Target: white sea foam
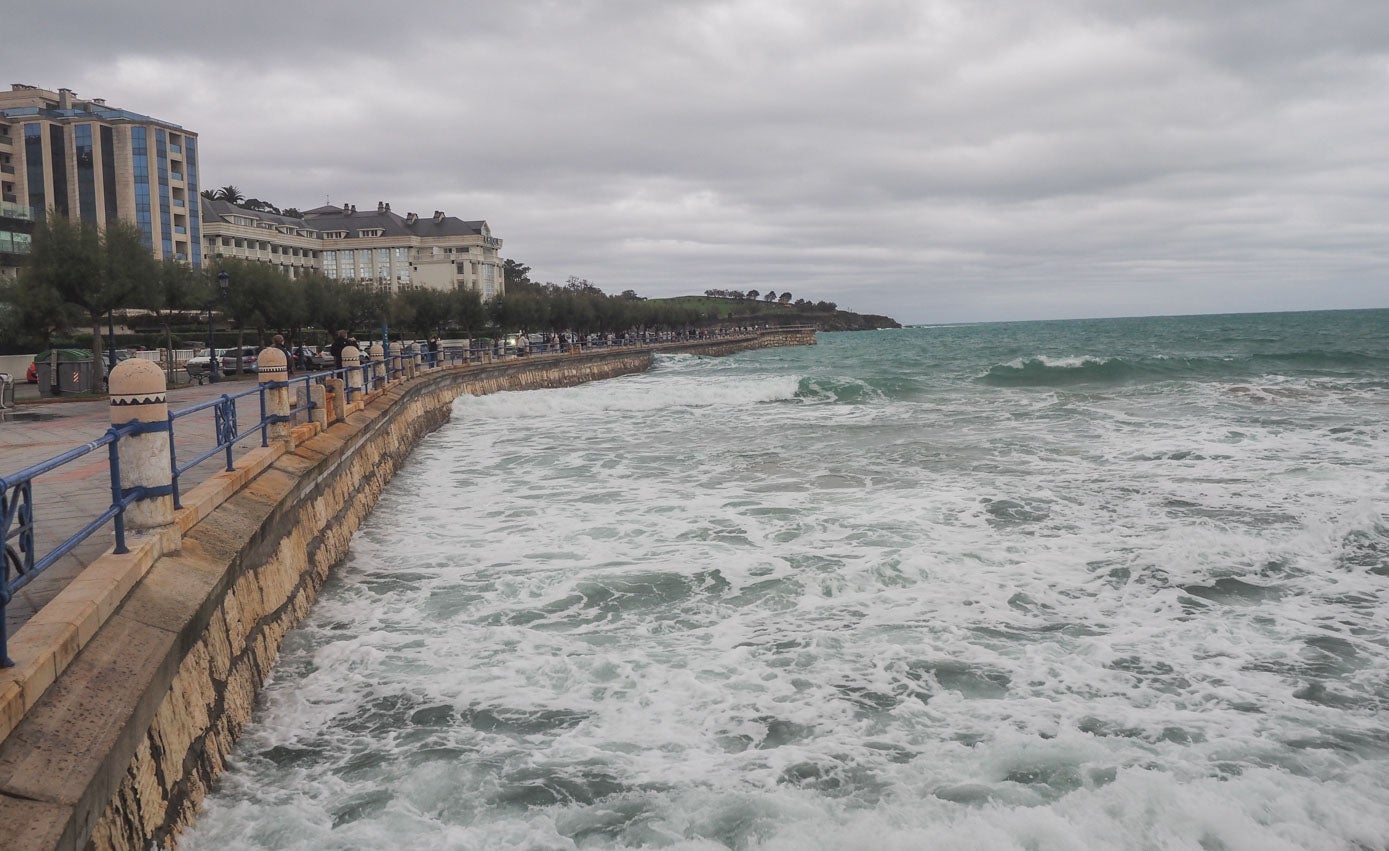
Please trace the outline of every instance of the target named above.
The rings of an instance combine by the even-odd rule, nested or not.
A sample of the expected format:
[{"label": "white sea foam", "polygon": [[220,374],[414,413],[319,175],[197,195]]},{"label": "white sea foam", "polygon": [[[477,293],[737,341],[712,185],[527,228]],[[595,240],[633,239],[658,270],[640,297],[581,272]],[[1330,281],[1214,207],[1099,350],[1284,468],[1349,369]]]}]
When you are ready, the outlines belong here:
[{"label": "white sea foam", "polygon": [[[1381,722],[1389,691],[1386,489],[1389,429],[1324,388],[1255,399],[1219,384],[1186,387],[1179,401],[1137,388],[1100,393],[959,390],[916,400],[860,393],[852,403],[798,404],[799,376],[746,364],[668,358],[657,373],[577,388],[459,400],[451,423],[420,446],[361,533],[304,628],[290,636],[256,722],[186,847],[709,848],[791,849],[1374,848],[1389,846],[1389,737]],[[807,383],[838,386],[839,363],[818,367]]]}]

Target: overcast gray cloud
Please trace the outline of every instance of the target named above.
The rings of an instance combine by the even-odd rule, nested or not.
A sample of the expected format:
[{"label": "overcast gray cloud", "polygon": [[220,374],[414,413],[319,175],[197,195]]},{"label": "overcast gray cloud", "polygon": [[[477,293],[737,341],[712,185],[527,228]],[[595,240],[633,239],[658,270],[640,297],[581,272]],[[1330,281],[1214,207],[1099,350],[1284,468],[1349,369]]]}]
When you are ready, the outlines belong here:
[{"label": "overcast gray cloud", "polygon": [[77,3],[0,0],[10,81],[69,88],[200,132],[204,186],[234,183],[249,195],[300,208],[343,202],[483,218],[539,279],[589,278],[608,290],[667,296],[716,288],[775,290],[917,322],[1389,306],[1389,12],[1382,0],[1278,0],[1150,3],[1137,0],[935,0],[659,2],[244,2],[205,9],[186,2]]}]

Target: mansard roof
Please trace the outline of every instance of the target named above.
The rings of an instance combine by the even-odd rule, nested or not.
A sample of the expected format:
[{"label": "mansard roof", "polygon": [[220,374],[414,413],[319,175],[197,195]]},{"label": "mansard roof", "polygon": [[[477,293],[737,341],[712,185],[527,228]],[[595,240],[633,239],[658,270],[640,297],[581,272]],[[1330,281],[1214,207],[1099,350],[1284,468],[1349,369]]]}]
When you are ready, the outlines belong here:
[{"label": "mansard roof", "polygon": [[323,206],[306,212],[306,219],[312,227],[321,231],[348,231],[350,236],[361,230],[379,229],[386,236],[448,237],[453,236],[491,236],[485,220],[467,221],[440,213],[435,216],[416,216],[413,220],[387,209],[378,208],[359,211],[352,207]]},{"label": "mansard roof", "polygon": [[240,207],[224,200],[213,200],[200,196],[203,221],[207,221],[211,215],[224,220],[231,215],[247,216],[258,220],[295,228],[307,228],[316,229],[317,225],[311,225],[304,219],[248,209]]}]

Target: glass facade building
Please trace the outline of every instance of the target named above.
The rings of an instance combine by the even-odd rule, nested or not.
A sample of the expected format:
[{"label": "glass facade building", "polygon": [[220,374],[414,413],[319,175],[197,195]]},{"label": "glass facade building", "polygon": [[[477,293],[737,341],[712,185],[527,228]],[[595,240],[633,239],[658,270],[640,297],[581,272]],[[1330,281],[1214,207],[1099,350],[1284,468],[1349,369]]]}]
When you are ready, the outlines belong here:
[{"label": "glass facade building", "polygon": [[[5,206],[33,210],[33,218],[51,213],[100,228],[121,219],[137,226],[143,243],[158,258],[178,258],[200,266],[202,221],[199,210],[196,135],[174,124],[108,105],[101,99],[82,99],[66,88],[55,92],[24,84],[11,84],[9,91],[0,91],[0,185]],[[9,276],[16,272],[11,251],[0,251],[0,275]],[[11,237],[6,244],[13,248],[17,241]]]}]

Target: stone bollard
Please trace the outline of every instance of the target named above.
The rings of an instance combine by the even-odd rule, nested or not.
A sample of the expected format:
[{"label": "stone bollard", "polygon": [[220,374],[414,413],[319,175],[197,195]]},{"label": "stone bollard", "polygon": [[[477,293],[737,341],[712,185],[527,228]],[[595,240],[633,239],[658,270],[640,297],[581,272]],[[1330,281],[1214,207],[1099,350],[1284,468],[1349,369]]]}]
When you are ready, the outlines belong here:
[{"label": "stone bollard", "polygon": [[371,373],[368,379],[370,388],[385,387],[387,374],[385,360],[385,350],[380,342],[374,342],[369,348],[372,365]]},{"label": "stone bollard", "polygon": [[266,417],[271,421],[268,428],[268,439],[273,440],[289,441],[290,437],[290,415],[291,407],[289,387],[286,382],[288,378],[287,358],[283,351],[274,347],[267,347],[260,352],[257,358],[257,374],[264,393]]},{"label": "stone bollard", "polygon": [[342,358],[343,366],[346,371],[346,383],[349,394],[355,397],[352,401],[360,401],[361,395],[364,391],[362,383],[364,372],[361,368],[361,352],[356,346],[346,346],[342,352]]},{"label": "stone bollard", "polygon": [[339,377],[333,377],[324,380],[324,387],[327,397],[326,412],[329,422],[340,422],[344,420],[346,415],[346,406],[345,381]]},{"label": "stone bollard", "polygon": [[310,417],[310,422],[316,423],[322,428],[326,428],[328,423],[328,415],[326,397],[326,390],[324,384],[314,383],[309,385]]},{"label": "stone bollard", "polygon": [[[110,418],[113,427],[137,422],[143,431],[120,440],[117,447],[120,464],[120,483],[123,490],[142,487],[150,494],[131,504],[125,511],[125,524],[132,530],[153,530],[172,525],[174,518],[166,378],[158,363],[132,358],[116,364],[109,377]],[[177,540],[171,548],[177,549]]]}]

